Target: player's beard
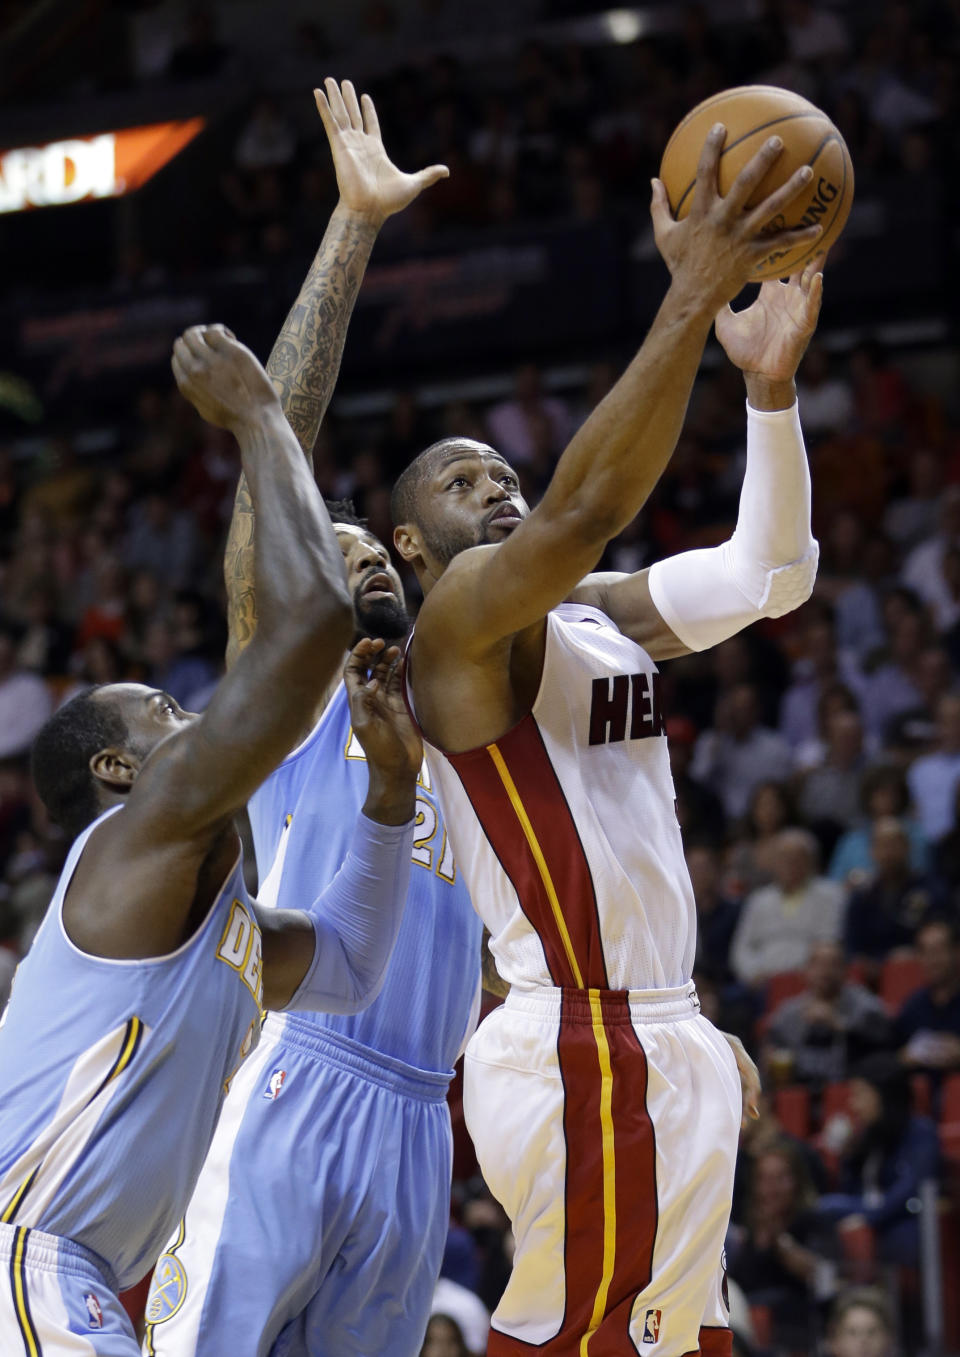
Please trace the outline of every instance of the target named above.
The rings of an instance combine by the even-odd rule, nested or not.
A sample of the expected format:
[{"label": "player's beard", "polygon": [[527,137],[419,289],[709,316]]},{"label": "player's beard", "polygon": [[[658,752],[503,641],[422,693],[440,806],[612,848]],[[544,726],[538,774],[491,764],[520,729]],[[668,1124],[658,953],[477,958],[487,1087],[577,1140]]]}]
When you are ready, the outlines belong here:
[{"label": "player's beard", "polygon": [[354,610],[357,623],[358,637],[379,638],[388,642],[397,641],[405,637],[409,629],[410,623],[408,614],[402,602],[394,597],[365,600],[361,593],[362,586],[354,595]]},{"label": "player's beard", "polygon": [[491,523],[486,521],[478,525],[472,534],[462,529],[436,530],[429,542],[429,550],[439,561],[444,568],[458,555],[467,550],[480,545],[497,544],[505,540],[500,532],[491,532]]}]

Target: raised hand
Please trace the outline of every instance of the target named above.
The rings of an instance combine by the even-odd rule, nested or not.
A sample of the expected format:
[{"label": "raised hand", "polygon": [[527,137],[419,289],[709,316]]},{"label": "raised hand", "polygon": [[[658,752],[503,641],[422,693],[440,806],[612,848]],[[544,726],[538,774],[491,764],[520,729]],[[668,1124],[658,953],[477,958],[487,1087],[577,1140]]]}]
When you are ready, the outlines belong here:
[{"label": "raised hand", "polygon": [[352,82],[346,79],[340,86],[332,77],[324,81],[325,90],[314,90],[316,105],[328,137],[337,177],[341,205],[352,212],[370,219],[378,228],[387,217],[404,208],[425,189],[450,174],[445,165],[434,165],[413,174],[404,173],[391,163],[384,147],[374,104],[369,95],[363,94],[359,102]]},{"label": "raised hand", "polygon": [[207,422],[236,432],[242,426],[256,420],[270,409],[280,415],[280,403],[271,381],[256,356],[222,325],[193,326],[174,342],[171,365],[178,388]]},{"label": "raised hand", "polygon": [[801,274],[794,275],[786,282],[772,280],[764,282],[755,301],[743,311],[734,312],[728,304],[716,315],[715,326],[717,338],[732,362],[743,371],[777,382],[792,381],[817,324],[822,299],[824,255],[810,261]]},{"label": "raised hand", "polygon": [[748,200],[782,152],[782,139],[773,135],[738,174],[725,198],[718,190],[718,167],[727,129],[719,123],[709,133],[699,161],[693,202],[688,216],[681,221],[674,220],[664,183],[654,179],[651,209],[656,244],[676,284],[689,293],[692,305],[710,302],[714,313],[734,298],[774,248],[790,249],[815,241],[823,229],[816,225],[766,234],[763,229],[808,185],[813,173],[809,166],[800,167],[788,181],[754,208],[746,209]]},{"label": "raised hand", "polygon": [[386,647],[384,640],[364,638],[356,644],[345,662],[344,677],[350,702],[352,727],[367,757],[372,777],[374,773],[408,782],[412,794],[423,760],[422,743],[406,709],[402,694],[399,651],[396,646]]}]

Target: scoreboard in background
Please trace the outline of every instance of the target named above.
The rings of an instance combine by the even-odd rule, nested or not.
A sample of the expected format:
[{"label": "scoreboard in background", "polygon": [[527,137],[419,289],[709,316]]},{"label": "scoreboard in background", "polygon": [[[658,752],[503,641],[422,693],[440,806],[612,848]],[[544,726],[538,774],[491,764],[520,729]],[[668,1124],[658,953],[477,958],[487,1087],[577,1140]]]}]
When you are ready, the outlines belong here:
[{"label": "scoreboard in background", "polygon": [[206,120],[199,118],[168,122],[61,140],[39,146],[11,149],[0,155],[0,213],[17,212],[32,208],[72,204],[128,194],[143,185],[202,131]]}]

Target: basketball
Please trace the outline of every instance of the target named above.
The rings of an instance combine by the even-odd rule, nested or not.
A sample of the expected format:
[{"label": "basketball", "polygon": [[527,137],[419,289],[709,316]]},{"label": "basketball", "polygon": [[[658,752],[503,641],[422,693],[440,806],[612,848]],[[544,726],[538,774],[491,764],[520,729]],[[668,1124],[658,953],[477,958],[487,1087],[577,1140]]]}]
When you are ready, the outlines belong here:
[{"label": "basketball", "polygon": [[698,104],[675,129],[664,151],[659,175],[665,186],[676,219],[685,218],[693,202],[697,166],[709,130],[719,121],[727,127],[719,164],[719,192],[726,196],[738,173],[773,134],[781,136],[785,148],[749,199],[746,207],[754,207],[784,183],[796,170],[809,163],[814,172],[808,188],[763,229],[773,231],[820,223],[824,229],[817,240],[787,251],[777,250],[764,260],[753,276],[755,280],[784,277],[803,268],[813,256],[828,249],[840,236],[853,202],[854,176],[849,150],[836,126],[820,109],[802,97],[779,87],[755,85],[732,88]]}]

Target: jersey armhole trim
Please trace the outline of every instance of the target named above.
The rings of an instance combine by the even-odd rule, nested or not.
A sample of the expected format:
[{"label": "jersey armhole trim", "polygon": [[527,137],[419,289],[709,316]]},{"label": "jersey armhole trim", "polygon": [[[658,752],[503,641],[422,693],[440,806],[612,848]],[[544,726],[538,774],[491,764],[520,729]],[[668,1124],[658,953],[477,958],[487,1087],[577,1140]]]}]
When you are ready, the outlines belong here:
[{"label": "jersey armhole trim", "polygon": [[58,884],[57,893],[60,893],[60,901],[56,908],[56,921],[61,938],[72,953],[85,961],[109,967],[132,967],[159,966],[181,958],[194,944],[198,943],[210,926],[229,882],[234,878],[242,861],[242,848],[238,839],[237,854],[230,869],[225,876],[205,917],[191,935],[172,952],[155,956],[139,958],[110,958],[87,952],[72,941],[65,927],[62,913],[66,895],[82,855],[87,849],[94,830],[111,814],[122,809],[122,805],[113,807],[89,827],[89,832],[70,868],[69,875]]}]

